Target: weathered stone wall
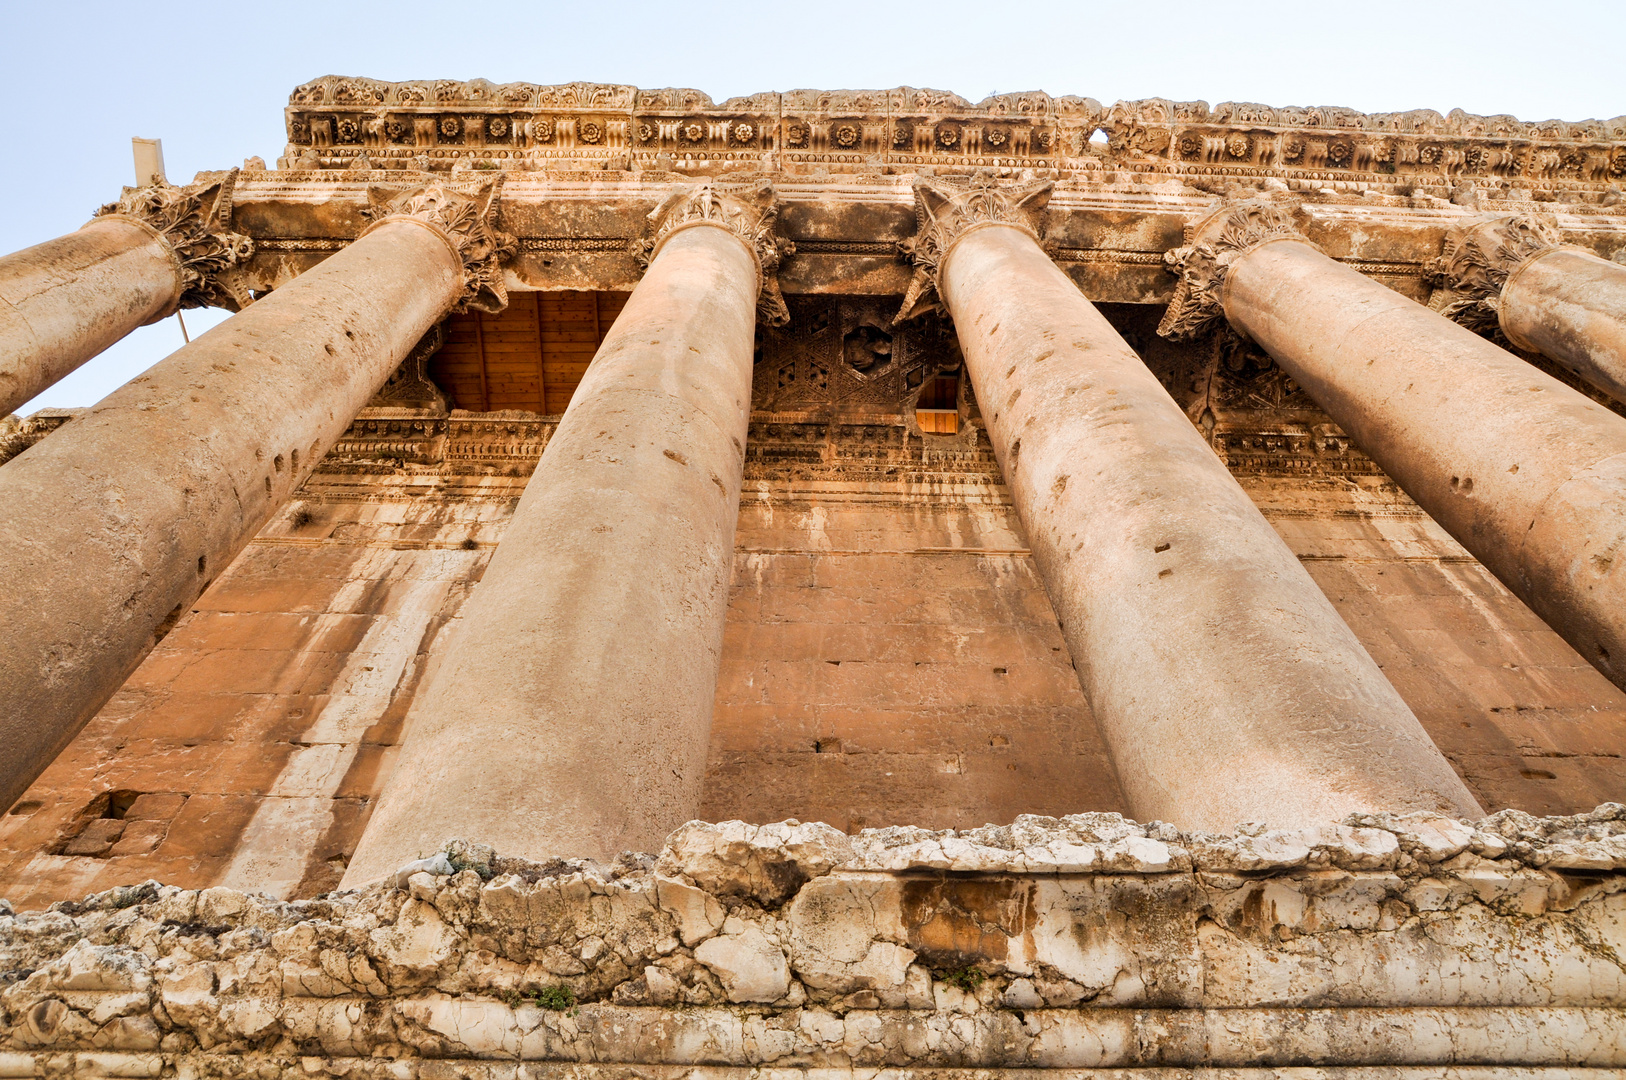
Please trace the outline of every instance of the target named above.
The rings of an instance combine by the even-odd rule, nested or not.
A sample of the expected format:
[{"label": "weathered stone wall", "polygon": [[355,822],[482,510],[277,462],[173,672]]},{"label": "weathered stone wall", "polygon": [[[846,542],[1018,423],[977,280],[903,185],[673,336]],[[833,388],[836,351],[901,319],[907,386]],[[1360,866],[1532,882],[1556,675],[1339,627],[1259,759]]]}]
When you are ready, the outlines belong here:
[{"label": "weathered stone wall", "polygon": [[145,883],[25,915],[0,907],[0,1069],[6,1075],[516,1077],[515,1062],[656,1066],[835,1070],[1041,1068],[1384,1066],[1393,1075],[1442,1075],[1444,1066],[1626,1067],[1626,808],[1611,804],[1583,817],[1538,819],[1508,811],[1475,824],[1422,815],[1365,818],[1305,831],[1195,835],[1104,814],[1033,818],[964,833],[885,828],[850,837],[824,825],[686,824],[658,856],[624,854],[613,864],[508,861],[461,840],[368,890],[288,903],[221,887],[196,891]]}]

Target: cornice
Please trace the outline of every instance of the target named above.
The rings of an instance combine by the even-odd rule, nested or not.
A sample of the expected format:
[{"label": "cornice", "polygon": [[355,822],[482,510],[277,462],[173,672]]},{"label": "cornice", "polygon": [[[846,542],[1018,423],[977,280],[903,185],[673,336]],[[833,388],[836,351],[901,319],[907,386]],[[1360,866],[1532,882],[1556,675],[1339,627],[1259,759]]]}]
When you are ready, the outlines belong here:
[{"label": "cornice", "polygon": [[285,113],[289,143],[283,163],[330,169],[356,164],[505,169],[673,168],[693,173],[738,167],[857,173],[876,168],[1054,170],[1060,175],[1132,169],[1149,175],[1277,178],[1310,183],[1359,182],[1396,190],[1418,184],[1446,191],[1465,182],[1489,186],[1520,184],[1555,190],[1601,190],[1626,178],[1626,119],[1524,122],[1510,116],[1424,110],[1368,114],[1341,107],[1275,107],[1252,103],[1179,102],[1155,98],[1104,105],[1092,98],[1032,92],[995,95],[975,104],[949,92],[918,89],[765,92],[716,102],[702,91],[583,83],[560,85],[441,80],[387,81],[327,75],[295,89]]}]

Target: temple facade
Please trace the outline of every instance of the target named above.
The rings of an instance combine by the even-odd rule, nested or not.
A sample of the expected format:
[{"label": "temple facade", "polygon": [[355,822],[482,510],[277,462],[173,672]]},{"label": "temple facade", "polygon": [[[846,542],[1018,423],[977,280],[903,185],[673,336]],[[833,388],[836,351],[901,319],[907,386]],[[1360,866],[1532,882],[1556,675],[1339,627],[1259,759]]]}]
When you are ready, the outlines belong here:
[{"label": "temple facade", "polygon": [[140,326],[199,305],[235,313],[94,406],[0,420],[0,1076],[662,1077],[717,1072],[1062,1070],[1128,1076],[1602,1076],[1626,1067],[1626,119],[1531,123],[1511,117],[1003,94],[975,104],[938,90],[797,91],[715,101],[696,90],[323,77],[292,92],[280,159],[127,189],[76,232],[0,259],[0,417]]}]

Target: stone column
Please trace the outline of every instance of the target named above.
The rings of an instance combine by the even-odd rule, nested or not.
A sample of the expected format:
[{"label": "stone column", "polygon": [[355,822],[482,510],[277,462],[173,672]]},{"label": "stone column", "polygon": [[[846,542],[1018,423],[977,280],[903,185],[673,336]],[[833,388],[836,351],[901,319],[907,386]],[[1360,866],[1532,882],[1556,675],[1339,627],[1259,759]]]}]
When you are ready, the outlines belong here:
[{"label": "stone column", "polygon": [[1411,497],[1512,591],[1619,687],[1626,683],[1626,420],[1464,328],[1326,256],[1296,231],[1287,212],[1265,201],[1224,208],[1197,228],[1194,246],[1169,253],[1170,264],[1183,278],[1160,331],[1171,337],[1190,336],[1222,318],[1264,348]]},{"label": "stone column", "polygon": [[917,309],[933,284],[955,323],[982,416],[1079,674],[1135,817],[1219,831],[1245,820],[1288,826],[1323,824],[1357,811],[1422,810],[1477,817],[1477,803],[1330,603],[1144,363],[1040,248],[1028,213],[1048,194],[1048,185],[1002,190],[985,178],[957,185],[945,179],[918,183],[915,258],[921,269],[904,309]]},{"label": "stone column", "polygon": [[760,295],[770,322],[787,321],[773,274],[781,249],[772,235],[776,206],[773,188],[703,185],[677,194],[657,211],[653,258],[580,383],[438,668],[409,714],[404,748],[343,881],[346,888],[379,879],[457,836],[488,843],[504,853],[539,859],[556,856],[609,857],[623,850],[658,851],[666,834],[698,812],[723,632],[751,393],[754,329]]},{"label": "stone column", "polygon": [[1468,223],[1449,234],[1444,253],[1429,265],[1430,278],[1450,291],[1441,312],[1477,332],[1497,327],[1520,349],[1543,354],[1618,401],[1626,402],[1626,268],[1579,249],[1564,246],[1556,221],[1541,215],[1518,215]]},{"label": "stone column", "polygon": [[103,207],[94,220],[76,232],[0,258],[0,417],[11,412],[139,326],[163,319],[178,309],[212,305],[238,309],[250,299],[221,275],[252,253],[251,239],[228,231],[235,170],[186,187],[157,184],[142,188],[127,188],[119,201]]},{"label": "stone column", "polygon": [[126,677],[299,484],[424,333],[461,301],[501,305],[501,283],[494,264],[504,248],[485,223],[494,185],[472,196],[446,189],[376,192],[378,224],[344,250],[165,359],[0,469],[0,608],[5,628],[0,645],[0,804],[8,807],[122,684]]}]

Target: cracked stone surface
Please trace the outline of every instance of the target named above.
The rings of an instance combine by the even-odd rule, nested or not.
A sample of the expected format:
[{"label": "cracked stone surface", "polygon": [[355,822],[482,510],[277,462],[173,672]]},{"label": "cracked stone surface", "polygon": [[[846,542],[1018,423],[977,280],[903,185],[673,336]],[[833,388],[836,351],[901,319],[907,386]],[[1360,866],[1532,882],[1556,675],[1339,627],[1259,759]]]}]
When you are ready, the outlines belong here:
[{"label": "cracked stone surface", "polygon": [[192,892],[149,882],[26,913],[0,903],[0,1076],[134,1076],[573,1077],[613,1062],[652,1077],[701,1065],[723,1072],[910,1070],[1136,1069],[1139,1076],[1267,1076],[1296,1066],[1347,1066],[1340,1076],[1605,1075],[1573,1070],[1626,1068],[1626,808],[1612,803],[1583,816],[1540,818],[1508,811],[1473,823],[1424,815],[1376,815],[1294,832],[1248,827],[1214,836],[1098,813],[957,831],[892,828],[848,836],[818,823],[684,825],[658,856],[623,854],[612,863],[515,861],[462,841],[370,888],[291,903],[219,887]]}]

